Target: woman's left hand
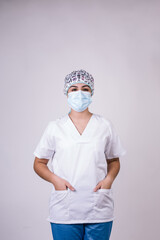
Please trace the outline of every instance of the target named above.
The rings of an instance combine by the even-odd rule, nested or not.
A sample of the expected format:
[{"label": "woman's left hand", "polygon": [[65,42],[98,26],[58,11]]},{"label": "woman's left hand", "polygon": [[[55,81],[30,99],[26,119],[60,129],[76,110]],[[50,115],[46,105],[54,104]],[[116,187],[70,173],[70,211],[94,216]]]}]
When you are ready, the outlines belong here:
[{"label": "woman's left hand", "polygon": [[98,189],[102,188],[100,189],[110,189],[112,184],[111,182],[108,181],[110,180],[104,179],[102,180],[98,183],[94,189],[95,193]]}]

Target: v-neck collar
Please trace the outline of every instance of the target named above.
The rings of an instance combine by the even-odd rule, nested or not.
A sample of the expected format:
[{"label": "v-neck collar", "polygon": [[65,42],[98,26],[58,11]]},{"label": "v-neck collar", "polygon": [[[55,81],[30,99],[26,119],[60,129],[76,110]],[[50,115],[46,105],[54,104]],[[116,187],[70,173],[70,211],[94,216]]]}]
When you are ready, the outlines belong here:
[{"label": "v-neck collar", "polygon": [[72,131],[72,135],[76,136],[77,137],[79,138],[77,139],[82,139],[86,136],[88,135],[88,137],[91,130],[91,127],[93,123],[94,113],[92,113],[92,115],[89,120],[85,128],[82,133],[81,135],[71,119],[69,115],[70,114],[67,114],[68,122],[69,126],[70,126]]}]

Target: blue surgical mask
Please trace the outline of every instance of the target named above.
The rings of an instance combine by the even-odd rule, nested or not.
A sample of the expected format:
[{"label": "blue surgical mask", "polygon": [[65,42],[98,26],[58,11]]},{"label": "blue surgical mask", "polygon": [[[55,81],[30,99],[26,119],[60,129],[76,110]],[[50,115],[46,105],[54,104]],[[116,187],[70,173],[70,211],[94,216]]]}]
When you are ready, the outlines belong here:
[{"label": "blue surgical mask", "polygon": [[[86,92],[79,90],[80,91],[75,91],[68,93],[68,99],[67,97],[68,104],[72,109],[78,112],[81,112],[85,110],[89,105],[92,101],[91,97],[91,93],[90,92]],[[69,114],[71,111],[70,109],[70,111]]]}]

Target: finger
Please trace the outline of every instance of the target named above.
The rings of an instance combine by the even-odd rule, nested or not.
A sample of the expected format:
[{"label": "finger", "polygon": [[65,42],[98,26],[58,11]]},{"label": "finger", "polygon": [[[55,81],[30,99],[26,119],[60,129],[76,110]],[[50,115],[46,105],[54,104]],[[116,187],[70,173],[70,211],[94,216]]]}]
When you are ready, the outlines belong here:
[{"label": "finger", "polygon": [[75,191],[75,189],[70,183],[66,183],[66,185],[70,190]]},{"label": "finger", "polygon": [[95,193],[101,186],[99,183],[94,189]]}]

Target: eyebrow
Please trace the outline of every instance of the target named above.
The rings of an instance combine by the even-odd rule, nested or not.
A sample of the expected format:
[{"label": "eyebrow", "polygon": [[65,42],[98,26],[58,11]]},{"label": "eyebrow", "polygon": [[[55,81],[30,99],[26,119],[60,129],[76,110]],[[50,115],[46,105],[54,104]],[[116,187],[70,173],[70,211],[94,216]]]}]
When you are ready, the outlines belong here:
[{"label": "eyebrow", "polygon": [[[90,87],[87,85],[83,85],[82,88],[85,87]],[[78,86],[73,86],[73,85],[70,87],[76,87]]]}]

